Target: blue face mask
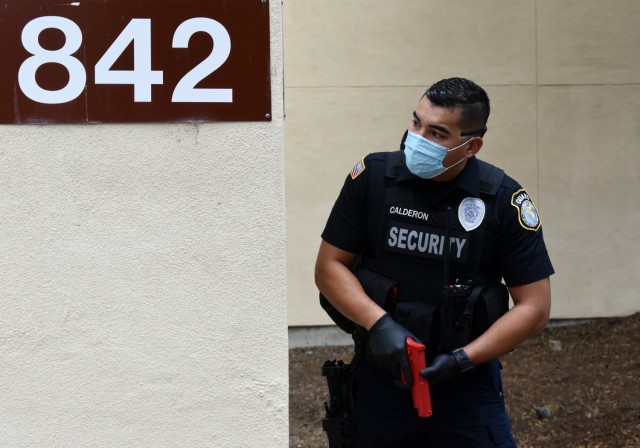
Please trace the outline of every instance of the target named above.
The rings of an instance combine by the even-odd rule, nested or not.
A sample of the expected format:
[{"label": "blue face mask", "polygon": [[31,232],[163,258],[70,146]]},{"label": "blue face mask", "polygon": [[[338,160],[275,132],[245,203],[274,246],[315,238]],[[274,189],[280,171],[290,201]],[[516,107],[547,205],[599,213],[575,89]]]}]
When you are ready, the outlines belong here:
[{"label": "blue face mask", "polygon": [[454,167],[465,159],[465,156],[451,166],[444,168],[443,161],[448,152],[458,149],[470,141],[468,140],[454,148],[450,149],[433,142],[419,135],[409,131],[404,143],[405,147],[404,151],[407,166],[410,172],[415,175],[424,179],[429,179],[437,176]]}]

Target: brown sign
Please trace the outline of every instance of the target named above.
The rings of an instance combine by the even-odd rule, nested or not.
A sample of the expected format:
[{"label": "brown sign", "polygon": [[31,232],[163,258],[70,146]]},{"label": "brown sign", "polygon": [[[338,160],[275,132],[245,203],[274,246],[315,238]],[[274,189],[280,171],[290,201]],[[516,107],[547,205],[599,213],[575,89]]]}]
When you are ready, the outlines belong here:
[{"label": "brown sign", "polygon": [[0,14],[0,123],[158,122],[163,121],[263,121],[271,119],[269,0],[4,0]]}]

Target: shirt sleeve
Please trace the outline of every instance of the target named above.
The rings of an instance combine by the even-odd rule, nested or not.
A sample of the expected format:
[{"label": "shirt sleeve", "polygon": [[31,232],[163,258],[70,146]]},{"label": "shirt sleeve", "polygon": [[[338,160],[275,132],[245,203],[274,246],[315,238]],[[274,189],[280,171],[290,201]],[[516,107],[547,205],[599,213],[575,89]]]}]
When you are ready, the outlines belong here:
[{"label": "shirt sleeve", "polygon": [[502,210],[500,229],[500,270],[507,286],[519,286],[535,282],[548,277],[555,273],[544,241],[540,216],[529,194],[520,186],[516,184],[511,188],[507,189],[501,194]]},{"label": "shirt sleeve", "polygon": [[366,157],[356,164],[347,177],[339,195],[333,207],[321,236],[324,241],[345,251],[352,253],[359,253],[363,250],[367,236],[367,188],[371,169],[367,169],[370,162]]}]

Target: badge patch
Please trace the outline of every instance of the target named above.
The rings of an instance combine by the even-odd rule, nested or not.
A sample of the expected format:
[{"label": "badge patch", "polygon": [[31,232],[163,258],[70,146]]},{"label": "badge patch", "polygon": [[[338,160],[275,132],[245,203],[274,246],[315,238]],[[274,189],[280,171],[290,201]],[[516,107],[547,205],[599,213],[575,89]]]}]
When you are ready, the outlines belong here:
[{"label": "badge patch", "polygon": [[461,202],[458,211],[459,221],[465,230],[470,231],[479,227],[483,220],[485,215],[485,204],[481,199],[477,198],[468,197]]},{"label": "badge patch", "polygon": [[512,194],[511,205],[517,209],[519,222],[522,227],[528,230],[537,231],[540,227],[541,224],[538,212],[532,200],[528,194],[524,189],[521,189]]},{"label": "badge patch", "polygon": [[352,180],[354,180],[364,171],[366,167],[365,166],[364,159],[361,159],[352,169],[350,173]]}]

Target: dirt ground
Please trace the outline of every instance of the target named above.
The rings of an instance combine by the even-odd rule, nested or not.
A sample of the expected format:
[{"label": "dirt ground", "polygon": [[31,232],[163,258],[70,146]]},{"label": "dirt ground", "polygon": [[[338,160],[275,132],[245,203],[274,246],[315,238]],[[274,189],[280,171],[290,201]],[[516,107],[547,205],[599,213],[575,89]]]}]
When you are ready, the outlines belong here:
[{"label": "dirt ground", "polygon": [[[640,447],[640,313],[628,317],[603,319],[569,326],[551,326],[502,358],[505,397],[515,436],[519,447],[569,448]],[[324,360],[340,359],[351,360],[351,347],[315,347],[290,350],[290,448],[317,448],[329,446],[320,425],[324,415],[323,404],[328,398],[326,379],[319,374]]]}]

